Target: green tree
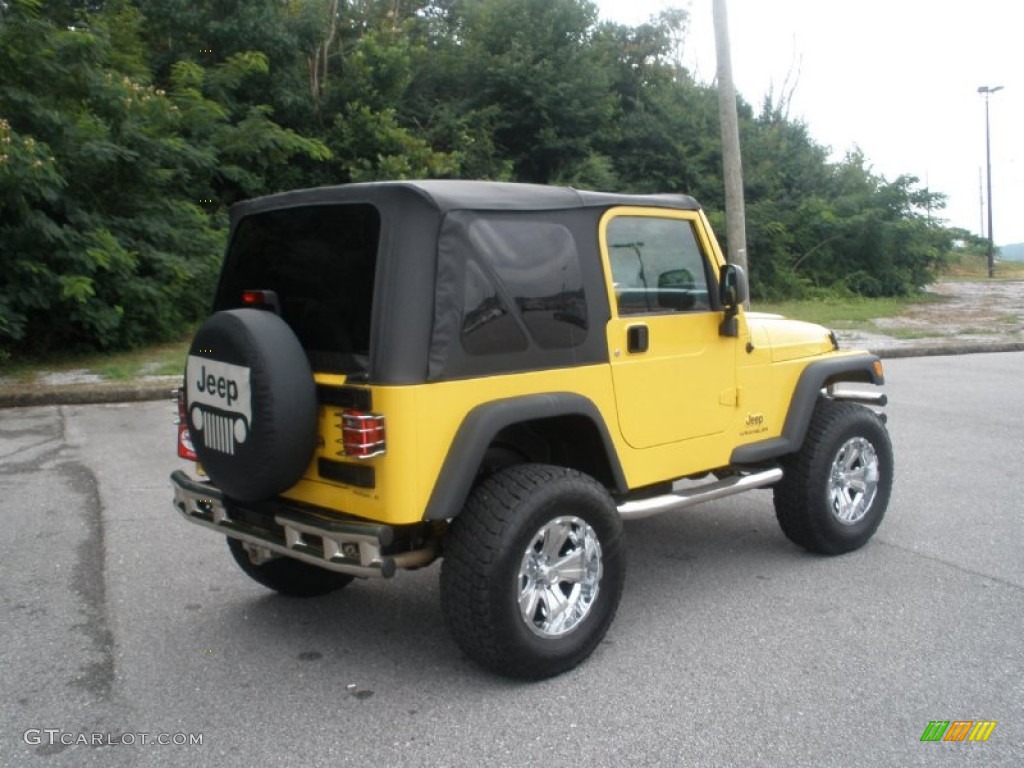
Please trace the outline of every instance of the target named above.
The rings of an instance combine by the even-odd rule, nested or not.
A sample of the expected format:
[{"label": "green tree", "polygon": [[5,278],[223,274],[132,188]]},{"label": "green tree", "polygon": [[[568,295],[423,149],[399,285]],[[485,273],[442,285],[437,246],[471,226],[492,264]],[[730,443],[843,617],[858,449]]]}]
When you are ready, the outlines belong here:
[{"label": "green tree", "polygon": [[0,344],[23,352],[58,347],[127,347],[176,334],[206,309],[224,240],[226,220],[216,194],[227,188],[247,195],[262,189],[261,173],[299,153],[325,158],[326,148],[273,124],[258,105],[247,105],[240,120],[210,95],[228,100],[234,88],[264,64],[259,54],[240,55],[209,69],[185,62],[166,89],[150,84],[147,62],[140,60],[139,15],[125,2],[113,1],[74,26],[57,26],[41,3],[19,0],[6,7],[0,27],[0,257],[4,280],[0,287]]},{"label": "green tree", "polygon": [[[241,199],[290,188],[385,178],[454,176],[557,183],[634,192],[688,192],[703,202],[719,232],[724,202],[715,87],[697,82],[680,64],[689,18],[672,10],[636,27],[599,22],[596,7],[585,0],[0,0],[0,346],[24,352],[34,346],[125,346],[165,337],[203,314],[226,233],[226,206]],[[838,162],[770,95],[758,113],[740,101],[751,272],[756,293],[775,298],[843,292],[871,295],[906,295],[926,284],[950,253],[969,248],[971,240],[938,219],[945,201],[910,176],[882,179],[856,150]]]},{"label": "green tree", "polygon": [[613,98],[609,92],[608,69],[603,66],[593,42],[597,20],[596,6],[582,0],[465,0],[435,6],[429,50],[437,65],[419,69],[410,115],[418,123],[428,126],[450,146],[468,155],[467,168],[480,169],[479,176],[501,177],[510,166],[514,179],[544,183],[573,175],[575,169],[588,165],[595,170],[592,139],[598,128],[613,117]]}]

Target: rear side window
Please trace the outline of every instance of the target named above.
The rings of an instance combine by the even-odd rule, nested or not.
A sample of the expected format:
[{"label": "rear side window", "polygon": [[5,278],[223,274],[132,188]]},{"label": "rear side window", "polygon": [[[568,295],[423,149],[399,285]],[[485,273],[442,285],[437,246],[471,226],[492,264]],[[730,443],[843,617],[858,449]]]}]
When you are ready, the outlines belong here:
[{"label": "rear side window", "polygon": [[472,354],[485,354],[493,352],[514,352],[526,350],[528,346],[527,337],[499,293],[492,278],[476,259],[469,259],[466,264],[465,287],[461,337],[463,347]]},{"label": "rear side window", "polygon": [[566,227],[558,223],[523,219],[478,218],[470,223],[466,232],[468,241],[461,336],[463,347],[472,354],[491,354],[524,351],[530,337],[541,349],[558,349],[578,346],[586,339],[588,325],[587,312],[579,258],[574,238]]},{"label": "rear side window", "polygon": [[277,295],[282,316],[299,338],[315,370],[352,374],[368,371],[371,321],[377,253],[380,234],[380,217],[376,208],[367,204],[347,204],[297,207],[249,215],[240,222],[232,238],[218,295],[218,309],[240,308],[243,290],[273,290]]}]

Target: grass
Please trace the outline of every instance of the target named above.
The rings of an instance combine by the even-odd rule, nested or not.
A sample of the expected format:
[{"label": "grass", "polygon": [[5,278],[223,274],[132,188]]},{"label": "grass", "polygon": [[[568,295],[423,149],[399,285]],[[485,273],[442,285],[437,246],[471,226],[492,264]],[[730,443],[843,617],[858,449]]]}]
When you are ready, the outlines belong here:
[{"label": "grass", "polygon": [[7,363],[0,365],[0,377],[22,383],[31,382],[38,375],[44,373],[64,373],[75,371],[98,375],[107,380],[128,380],[147,375],[179,375],[183,372],[188,349],[193,331],[190,332],[177,341],[120,353],[93,353],[82,355],[69,354],[57,355],[41,355],[35,358]]},{"label": "grass", "polygon": [[780,314],[790,318],[808,321],[838,330],[871,330],[874,319],[898,316],[906,311],[908,307],[916,303],[941,301],[941,297],[925,296],[910,298],[881,298],[877,299],[855,298],[822,300],[818,299],[770,303],[752,302],[752,310]]},{"label": "grass", "polygon": [[[945,280],[973,280],[988,279],[987,260],[985,256],[964,256],[949,263],[942,271],[940,277]],[[1002,260],[995,262],[995,280],[1019,280],[1024,279],[1024,262]]]},{"label": "grass", "polygon": [[948,335],[942,332],[927,328],[911,328],[887,327],[883,329],[875,329],[880,333],[894,339],[909,341],[923,339],[939,338]]},{"label": "grass", "polygon": [[176,343],[106,358],[104,363],[96,367],[96,372],[106,378],[118,380],[130,379],[140,375],[174,375],[183,373],[189,344],[188,340]]},{"label": "grass", "polygon": [[957,335],[997,335],[1001,333],[1000,329],[988,327],[963,327],[956,331]]}]

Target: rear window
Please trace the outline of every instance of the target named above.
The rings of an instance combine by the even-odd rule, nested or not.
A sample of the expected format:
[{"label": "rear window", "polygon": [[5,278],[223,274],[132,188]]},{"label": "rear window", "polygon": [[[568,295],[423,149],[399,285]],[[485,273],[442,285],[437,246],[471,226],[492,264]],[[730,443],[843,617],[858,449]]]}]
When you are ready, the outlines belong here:
[{"label": "rear window", "polygon": [[380,215],[375,207],[366,203],[298,207],[249,215],[240,222],[231,241],[218,295],[218,309],[241,308],[243,290],[271,290],[276,292],[282,316],[299,338],[315,370],[350,374],[367,372],[369,363],[370,332],[375,272],[380,230]]}]

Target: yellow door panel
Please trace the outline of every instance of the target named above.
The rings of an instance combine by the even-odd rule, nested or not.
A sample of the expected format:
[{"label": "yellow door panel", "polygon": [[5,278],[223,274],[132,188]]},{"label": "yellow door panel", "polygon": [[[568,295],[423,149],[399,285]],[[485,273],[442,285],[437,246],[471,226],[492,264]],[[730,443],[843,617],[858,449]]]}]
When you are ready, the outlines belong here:
[{"label": "yellow door panel", "polygon": [[726,430],[735,415],[738,401],[735,376],[737,339],[719,335],[723,313],[714,309],[720,256],[709,244],[703,217],[698,212],[626,207],[609,210],[601,224],[601,242],[613,315],[607,330],[620,433],[632,448],[645,449],[717,434]]},{"label": "yellow door panel", "polygon": [[[735,339],[718,336],[720,313],[700,313],[613,320],[609,325],[609,343],[612,350],[612,369],[620,429],[625,440],[634,448],[646,448],[718,433],[726,429],[736,411],[735,370]],[[628,352],[628,328],[646,325],[650,347],[644,352]]]}]

